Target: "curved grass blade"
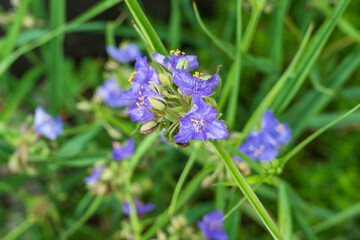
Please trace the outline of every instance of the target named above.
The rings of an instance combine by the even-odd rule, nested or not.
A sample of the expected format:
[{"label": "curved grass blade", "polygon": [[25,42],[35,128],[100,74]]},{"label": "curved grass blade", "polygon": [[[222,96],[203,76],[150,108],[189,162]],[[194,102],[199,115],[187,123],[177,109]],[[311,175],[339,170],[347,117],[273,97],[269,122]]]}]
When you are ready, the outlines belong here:
[{"label": "curved grass blade", "polygon": [[281,182],[279,188],[278,212],[279,220],[278,219],[279,229],[280,231],[284,237],[285,240],[291,240],[292,238],[292,216],[291,211],[290,200],[288,195],[286,183],[282,181]]},{"label": "curved grass blade", "polygon": [[308,29],[300,46],[295,56],[286,70],[277,82],[256,109],[247,122],[244,127],[242,132],[243,136],[239,141],[237,145],[241,143],[252,129],[262,116],[265,109],[269,108],[278,95],[285,85],[287,80],[291,74],[293,74],[294,69],[304,52],[311,35],[313,29],[313,25],[311,24]]},{"label": "curved grass blade", "polygon": [[276,225],[260,201],[256,195],[237,168],[230,157],[227,154],[221,146],[218,141],[211,141],[223,161],[233,177],[238,186],[244,195],[248,200],[263,223],[274,239],[283,239]]},{"label": "curved grass blade", "polygon": [[191,155],[184,168],[176,185],[171,201],[169,208],[169,215],[172,216],[175,212],[175,207],[179,197],[180,192],[185,180],[188,175],[190,171],[192,166],[194,163],[199,152],[199,145],[198,145],[194,147],[195,149],[193,150]]},{"label": "curved grass blade", "polygon": [[232,59],[234,58],[234,53],[233,55],[234,50],[233,47],[229,46],[231,45],[222,41],[212,34],[204,24],[201,18],[196,4],[194,0],[193,2],[193,7],[195,14],[197,20],[200,27],[207,36],[212,40],[215,45],[225,53],[226,53],[228,57]]},{"label": "curved grass blade", "polygon": [[333,12],[328,19],[324,22],[320,28],[314,36],[307,50],[296,68],[296,75],[287,85],[289,91],[283,92],[282,97],[280,96],[278,97],[277,106],[274,107],[277,113],[281,113],[288,105],[294,97],[305,80],[307,76],[321,52],[326,43],[334,29],[341,16],[345,10],[350,1],[351,0],[340,0],[337,4]]},{"label": "curved grass blade", "polygon": [[283,168],[286,163],[288,161],[296,154],[301,150],[308,144],[317,137],[329,128],[336,124],[349,115],[353,113],[358,109],[360,108],[360,103],[350,110],[345,114],[331,122],[325,126],[321,128],[314,133],[308,137],[295,147],[288,153],[283,157],[279,159]]},{"label": "curved grass blade", "polygon": [[104,11],[110,8],[123,0],[106,0],[108,1],[101,2],[96,5],[69,23],[60,26],[52,31],[51,31],[30,43],[24,45],[20,47],[3,60],[0,64],[0,78],[11,64],[19,57],[25,53],[44,44],[48,42],[54,38],[73,28],[78,26]]},{"label": "curved grass blade", "polygon": [[136,0],[125,0],[125,2],[132,14],[137,24],[145,37],[147,41],[149,46],[151,46],[153,53],[157,52],[162,54],[165,55],[168,53],[162,42],[149,21]]}]

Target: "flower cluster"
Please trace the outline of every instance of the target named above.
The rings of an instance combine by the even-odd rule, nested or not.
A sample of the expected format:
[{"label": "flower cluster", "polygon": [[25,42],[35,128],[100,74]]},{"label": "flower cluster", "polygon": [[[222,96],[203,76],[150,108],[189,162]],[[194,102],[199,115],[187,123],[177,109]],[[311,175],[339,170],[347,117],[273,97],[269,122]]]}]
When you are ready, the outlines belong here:
[{"label": "flower cluster", "polygon": [[206,239],[219,240],[226,240],[229,238],[228,237],[227,233],[223,230],[222,229],[224,223],[223,220],[224,216],[222,212],[219,210],[214,210],[204,216],[203,220],[197,222],[198,227],[200,228],[203,234],[203,235]]},{"label": "flower cluster", "polygon": [[[261,161],[265,161],[269,162],[276,158],[278,154],[278,150],[283,144],[287,144],[291,138],[291,129],[286,122],[279,122],[274,115],[270,110],[265,110],[261,123],[261,130],[254,131],[249,134],[245,142],[238,147],[239,151],[245,154],[251,158],[255,160]],[[237,158],[238,161],[242,159]]]},{"label": "flower cluster", "polygon": [[220,83],[218,74],[208,75],[197,72],[191,74],[188,72],[200,66],[195,55],[188,55],[178,50],[171,50],[169,56],[165,56],[158,53],[152,54],[152,58],[163,67],[162,73],[158,73],[156,69],[149,66],[147,62],[147,57],[136,57],[135,70],[130,76],[128,81],[131,85],[130,89],[123,91],[114,79],[105,80],[103,87],[99,88],[98,93],[109,106],[119,107],[131,105],[124,111],[131,115],[131,120],[141,122],[142,124],[139,133],[148,134],[158,130],[166,129],[163,133],[164,138],[176,146],[187,146],[190,140],[217,140],[226,138],[228,135],[228,131],[224,122],[217,119],[221,116],[216,109],[217,107],[215,100],[211,96],[214,88]]}]

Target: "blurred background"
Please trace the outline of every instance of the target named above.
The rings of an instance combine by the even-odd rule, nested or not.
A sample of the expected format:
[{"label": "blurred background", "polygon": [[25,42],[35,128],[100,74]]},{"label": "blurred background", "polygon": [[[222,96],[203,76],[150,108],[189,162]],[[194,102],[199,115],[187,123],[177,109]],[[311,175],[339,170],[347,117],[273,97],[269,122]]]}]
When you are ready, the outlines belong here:
[{"label": "blurred background", "polygon": [[[0,203],[0,237],[20,225],[30,216],[36,218],[37,223],[27,227],[25,233],[17,239],[56,239],[62,227],[71,225],[84,212],[90,197],[82,180],[89,172],[85,165],[69,166],[53,164],[50,157],[46,166],[34,158],[27,163],[33,170],[12,172],[8,168],[8,162],[15,151],[22,136],[19,132],[25,123],[31,122],[31,116],[38,105],[45,107],[54,115],[62,115],[66,130],[89,124],[96,118],[89,113],[80,111],[78,103],[86,99],[90,100],[105,78],[104,71],[108,57],[104,48],[111,42],[112,34],[117,45],[123,42],[135,42],[145,55],[146,50],[132,25],[132,16],[123,2],[99,9],[96,15],[92,10],[106,1],[84,0],[71,1],[59,0],[0,0]],[[295,231],[302,240],[302,217],[306,217],[318,239],[360,239],[360,147],[360,113],[356,112],[316,139],[290,162],[281,175],[297,192],[303,215],[295,215]],[[289,123],[293,130],[293,140],[284,152],[319,128],[343,114],[360,101],[360,1],[351,1],[325,45],[305,82],[289,106],[281,112],[280,119]],[[259,14],[258,23],[251,42],[243,58],[240,89],[233,131],[240,131],[261,100],[281,75],[293,58],[311,22],[317,32],[338,1],[334,0],[267,0]],[[199,26],[190,0],[145,0],[139,2],[150,21],[168,49],[180,49],[189,54],[198,55],[201,72],[214,72],[218,65],[222,65],[219,73],[224,81],[234,60],[210,39]],[[227,45],[235,45],[235,1],[211,0],[198,0],[196,3],[203,22],[210,32]],[[160,154],[150,153],[145,157],[149,160],[160,158],[157,168],[145,175],[155,177],[160,184],[145,195],[159,206],[158,212],[165,208],[173,191],[166,183],[166,177],[157,174],[171,175],[176,181],[186,163],[182,160],[189,154],[173,149],[167,149]],[[116,198],[109,197],[97,212],[71,239],[120,239],[115,233],[120,230],[121,208]],[[65,136],[56,143],[51,143],[47,151],[52,151],[64,145],[69,138],[75,138],[86,131],[92,131],[85,139],[77,152],[82,152],[86,161],[95,153],[107,154],[111,139],[104,129],[89,128],[65,132]],[[241,227],[233,239],[270,239],[265,229],[259,226],[247,208],[242,210],[246,213],[240,216]],[[186,211],[192,224],[211,203],[213,196],[211,191],[206,191],[191,199],[201,212],[194,216]],[[260,187],[257,192],[267,208],[276,213],[276,196],[266,187]],[[352,217],[332,225],[318,225],[324,220],[348,208]],[[50,32],[75,20],[79,21],[49,41],[40,42],[33,50],[33,44]],[[244,0],[243,5],[243,31],[249,23],[252,11],[251,2]],[[192,177],[200,168],[201,164],[197,164],[192,171]],[[16,49],[21,49],[19,57],[13,54]],[[84,22],[79,16],[90,18]],[[17,60],[8,62],[14,55]],[[7,135],[9,130],[14,131],[13,135]],[[172,165],[164,172],[171,160]]]}]

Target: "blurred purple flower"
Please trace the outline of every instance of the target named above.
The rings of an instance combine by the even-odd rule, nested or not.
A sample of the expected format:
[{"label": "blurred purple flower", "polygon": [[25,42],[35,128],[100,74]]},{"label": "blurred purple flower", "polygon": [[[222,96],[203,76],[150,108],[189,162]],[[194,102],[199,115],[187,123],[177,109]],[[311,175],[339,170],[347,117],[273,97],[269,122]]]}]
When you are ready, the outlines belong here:
[{"label": "blurred purple flower", "polygon": [[206,104],[200,95],[196,93],[192,96],[192,100],[194,104],[188,113],[184,117],[179,120],[180,124],[180,128],[179,132],[175,137],[175,143],[185,143],[191,140],[204,140],[204,141],[209,139],[214,140],[218,140],[226,138],[228,135],[228,131],[225,126],[225,123],[219,120],[216,120],[216,115],[219,113],[209,105]]},{"label": "blurred purple flower", "polygon": [[102,163],[102,165],[94,165],[92,169],[91,175],[87,177],[84,178],[84,182],[87,184],[92,184],[98,181],[98,180],[101,176],[104,168],[105,167]]},{"label": "blurred purple flower", "polygon": [[165,56],[159,53],[156,53],[152,54],[153,59],[157,62],[163,66],[168,70],[175,69],[177,65],[180,60],[185,58],[187,60],[188,64],[188,69],[186,70],[190,71],[200,66],[197,60],[197,56],[193,55],[185,55],[185,52],[182,52],[178,50],[174,51],[175,50],[171,50],[167,61],[165,60]]},{"label": "blurred purple flower", "polygon": [[148,65],[146,56],[142,57],[140,57],[136,58],[135,67],[136,70],[130,78],[129,81],[131,83],[136,82],[140,84],[140,85],[147,84],[147,85],[151,82],[153,82],[157,84],[160,84],[158,74],[155,68],[152,68]]},{"label": "blurred purple flower", "polygon": [[112,45],[107,46],[106,49],[109,55],[113,58],[119,62],[124,63],[131,62],[135,60],[136,58],[141,56],[141,53],[139,49],[136,44],[132,43],[128,44],[125,44],[121,46],[118,48]]},{"label": "blurred purple flower", "polygon": [[121,87],[119,86],[117,81],[114,79],[108,79],[104,81],[102,86],[98,88],[97,93],[104,101],[107,105],[112,107],[119,108],[123,107],[130,104],[133,100],[130,95],[126,93],[128,92],[123,91]]},{"label": "blurred purple flower", "polygon": [[52,140],[56,139],[58,135],[62,134],[63,130],[63,124],[60,116],[59,116],[55,118],[51,115],[47,114],[43,108],[39,106],[38,106],[35,111],[34,122],[34,131]]},{"label": "blurred purple flower", "polygon": [[212,89],[218,85],[220,83],[218,79],[220,75],[216,74],[215,74],[210,78],[206,80],[203,79],[203,75],[198,72],[197,72],[192,76],[186,70],[182,69],[178,69],[174,71],[174,75],[173,80],[174,84],[178,86],[183,94],[186,95],[190,95],[195,93],[199,93],[202,96],[208,96],[212,94]]},{"label": "blurred purple flower", "polygon": [[269,136],[266,132],[260,130],[258,131],[254,131],[249,134],[245,142],[240,145],[238,149],[239,149],[239,151],[246,155],[255,160],[262,161],[266,161],[270,162],[272,160],[277,157],[278,153],[277,149],[271,144],[271,140]]},{"label": "blurred purple flower", "polygon": [[[146,213],[154,210],[155,209],[155,205],[151,203],[148,203],[144,204],[137,199],[135,199],[134,202],[135,207],[137,215],[142,215]],[[130,205],[128,202],[124,202],[122,208],[125,214],[129,216],[131,211]]]},{"label": "blurred purple flower", "polygon": [[119,161],[131,157],[134,151],[135,145],[135,140],[132,138],[131,138],[123,145],[119,145],[121,144],[117,141],[113,141],[112,144],[113,149],[112,156],[113,159]]},{"label": "blurred purple flower", "polygon": [[215,240],[225,240],[229,239],[227,233],[223,230],[222,229],[224,223],[222,219],[223,219],[224,215],[223,214],[220,210],[215,210],[203,216],[203,220],[197,222],[198,227],[200,228],[205,238]]},{"label": "blurred purple flower", "polygon": [[150,121],[155,115],[153,112],[149,111],[149,109],[152,109],[152,104],[151,106],[149,99],[148,101],[148,97],[152,96],[163,97],[165,96],[157,93],[147,85],[146,84],[142,85],[138,84],[137,82],[133,82],[132,89],[132,96],[136,96],[137,98],[135,102],[130,106],[127,108],[125,112],[131,115],[131,120],[134,121],[140,121],[143,123]]},{"label": "blurred purple flower", "polygon": [[284,122],[280,122],[275,118],[274,113],[269,110],[265,110],[264,114],[262,118],[261,125],[262,130],[264,131],[269,135],[271,143],[277,148],[279,148],[282,144],[286,144],[290,141],[291,137],[291,133],[292,131],[288,124]]}]

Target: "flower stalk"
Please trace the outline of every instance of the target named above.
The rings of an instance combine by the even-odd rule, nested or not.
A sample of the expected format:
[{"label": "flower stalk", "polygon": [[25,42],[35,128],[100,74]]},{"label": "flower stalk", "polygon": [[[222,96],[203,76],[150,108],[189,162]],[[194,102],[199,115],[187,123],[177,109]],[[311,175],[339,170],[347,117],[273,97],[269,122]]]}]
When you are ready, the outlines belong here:
[{"label": "flower stalk", "polygon": [[218,141],[210,141],[213,145],[224,162],[226,166],[230,172],[236,183],[244,195],[248,200],[255,210],[258,215],[274,239],[278,240],[282,240],[283,238],[280,233],[276,225],[256,195],[240,172],[236,167],[232,160],[227,154],[222,147]]}]

